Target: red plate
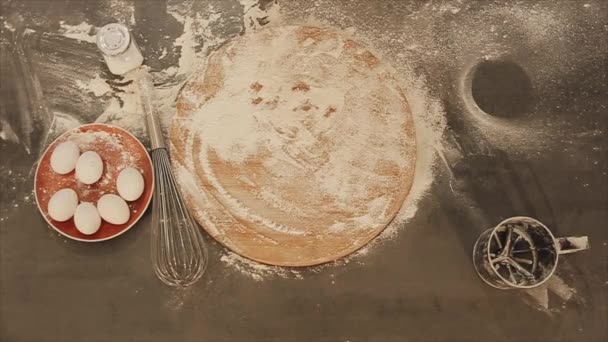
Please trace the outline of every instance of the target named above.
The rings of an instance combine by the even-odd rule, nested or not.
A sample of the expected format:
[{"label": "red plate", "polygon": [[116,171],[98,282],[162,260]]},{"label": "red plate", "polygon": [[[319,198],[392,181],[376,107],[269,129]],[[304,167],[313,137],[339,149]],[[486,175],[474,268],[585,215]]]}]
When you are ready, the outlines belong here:
[{"label": "red plate", "polygon": [[[46,149],[39,162],[35,176],[35,196],[39,210],[50,226],[63,235],[75,240],[87,242],[95,242],[107,240],[121,235],[129,229],[142,217],[152,198],[154,182],[152,163],[147,150],[135,136],[121,128],[104,124],[89,124],[72,129],[59,137]],[[82,234],[76,229],[73,219],[63,222],[54,221],[48,214],[47,209],[49,200],[54,193],[64,188],[70,188],[76,191],[80,202],[90,202],[96,205],[98,199],[104,194],[118,194],[116,188],[116,179],[120,171],[129,166],[137,169],[143,174],[145,186],[144,192],[138,200],[128,203],[131,215],[127,223],[120,225],[115,225],[102,221],[101,227],[95,234],[89,235]],[[103,160],[104,168],[103,175],[99,181],[91,185],[82,184],[76,180],[74,171],[64,175],[56,174],[50,166],[50,156],[58,144],[71,139],[78,144],[81,154],[87,151],[96,151]]]}]

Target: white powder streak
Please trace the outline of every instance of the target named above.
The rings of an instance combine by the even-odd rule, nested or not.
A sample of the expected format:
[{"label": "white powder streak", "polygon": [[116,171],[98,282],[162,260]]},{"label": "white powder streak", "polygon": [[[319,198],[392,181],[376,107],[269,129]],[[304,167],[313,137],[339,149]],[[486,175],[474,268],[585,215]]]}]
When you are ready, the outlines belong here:
[{"label": "white powder streak", "polygon": [[255,31],[266,25],[266,24],[275,25],[281,22],[280,7],[278,3],[269,3],[265,9],[266,10],[261,10],[259,6],[259,0],[238,0],[243,7],[243,23],[247,34]]},{"label": "white powder streak", "polygon": [[184,30],[181,36],[176,39],[173,45],[181,48],[180,56],[178,64],[178,75],[183,75],[190,71],[193,65],[195,58],[195,48],[197,45],[194,39],[194,33],[192,29],[194,18],[190,17],[185,17],[175,12],[170,12],[178,21],[184,24]]},{"label": "white powder streak", "polygon": [[275,277],[288,278],[303,279],[302,273],[292,268],[266,265],[252,261],[242,257],[235,253],[231,252],[228,252],[221,256],[220,260],[229,266],[235,269],[244,275],[256,281],[262,281],[268,278]]},{"label": "white powder streak", "polygon": [[100,97],[112,91],[111,87],[109,86],[103,78],[101,78],[99,74],[96,74],[95,78],[91,79],[88,83],[86,83],[80,80],[76,80],[76,84],[78,87],[86,92],[90,92],[94,94],[95,97]]},{"label": "white powder streak", "polygon": [[[69,38],[77,40],[95,44],[96,42],[95,31],[97,28],[85,22],[83,22],[78,25],[68,25],[63,21],[58,22],[63,30],[62,35]],[[93,34],[90,32],[93,31]]]}]

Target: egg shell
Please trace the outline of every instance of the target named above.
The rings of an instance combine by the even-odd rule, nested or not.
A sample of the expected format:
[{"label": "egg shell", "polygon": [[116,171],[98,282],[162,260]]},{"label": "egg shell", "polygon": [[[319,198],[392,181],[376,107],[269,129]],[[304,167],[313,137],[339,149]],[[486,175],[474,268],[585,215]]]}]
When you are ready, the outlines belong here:
[{"label": "egg shell", "polygon": [[101,217],[98,212],[97,208],[91,203],[86,202],[78,205],[74,213],[74,223],[78,231],[84,234],[89,235],[96,233],[99,229],[101,225]]},{"label": "egg shell", "polygon": [[127,204],[122,198],[117,195],[113,194],[106,194],[99,199],[97,203],[97,208],[101,218],[111,224],[120,225],[125,223],[129,220],[130,216],[130,212],[129,208]]},{"label": "egg shell", "polygon": [[100,156],[96,152],[92,151],[87,151],[82,154],[78,159],[76,166],[76,178],[81,182],[85,184],[92,184],[96,182],[101,178],[103,171],[103,162]]},{"label": "egg shell", "polygon": [[78,206],[78,198],[77,194],[73,189],[65,188],[58,191],[53,195],[49,201],[47,209],[49,216],[54,220],[59,222],[63,222],[69,220],[73,216],[77,206]]},{"label": "egg shell", "polygon": [[71,141],[66,141],[59,144],[52,152],[50,161],[51,167],[53,171],[59,174],[67,174],[74,170],[80,155],[80,151],[77,144]]},{"label": "egg shell", "polygon": [[117,191],[122,198],[127,201],[135,201],[143,194],[145,185],[143,175],[136,169],[131,167],[127,167],[120,172],[117,178]]}]

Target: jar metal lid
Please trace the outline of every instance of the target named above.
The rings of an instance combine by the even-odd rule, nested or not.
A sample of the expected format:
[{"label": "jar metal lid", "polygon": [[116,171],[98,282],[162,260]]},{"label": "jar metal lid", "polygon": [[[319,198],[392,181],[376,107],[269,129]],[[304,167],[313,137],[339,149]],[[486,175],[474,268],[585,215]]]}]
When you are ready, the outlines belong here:
[{"label": "jar metal lid", "polygon": [[130,34],[128,28],[124,25],[117,23],[111,23],[104,26],[97,32],[96,41],[98,47],[105,55],[114,56],[122,53],[126,51],[130,43]]}]

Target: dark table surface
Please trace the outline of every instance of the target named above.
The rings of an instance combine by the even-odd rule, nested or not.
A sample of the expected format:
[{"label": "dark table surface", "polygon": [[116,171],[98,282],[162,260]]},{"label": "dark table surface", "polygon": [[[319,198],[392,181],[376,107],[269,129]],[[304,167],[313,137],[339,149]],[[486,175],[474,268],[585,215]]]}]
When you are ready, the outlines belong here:
[{"label": "dark table surface", "polygon": [[[181,6],[180,1],[105,1],[30,0],[1,2],[2,34],[0,177],[0,341],[512,341],[605,341],[608,335],[608,134],[608,97],[607,78],[608,7],[605,1],[327,1],[279,3],[287,22],[304,22],[309,15],[327,24],[353,26],[359,29],[412,30],[413,42],[394,41],[391,48],[404,51],[426,32],[455,57],[450,62],[431,57],[415,59],[416,72],[427,78],[429,87],[445,108],[447,121],[445,153],[429,192],[420,200],[416,214],[397,235],[350,262],[299,271],[303,277],[269,277],[259,282],[220,260],[227,251],[212,241],[208,268],[201,282],[183,291],[167,287],[155,278],[149,261],[149,212],[129,233],[105,243],[89,244],[68,240],[51,230],[38,213],[32,193],[33,167],[45,144],[44,117],[62,114],[77,115],[83,122],[92,121],[104,108],[91,95],[68,99],[62,89],[75,82],[73,77],[90,78],[96,73],[113,80],[93,44],[80,44],[56,34],[61,19],[75,26],[82,21],[98,26],[134,15],[133,31],[153,70],[176,64],[181,52],[172,50],[162,63],[158,57],[182,32],[182,24],[166,12],[171,6]],[[588,235],[592,249],[561,259],[556,275],[577,292],[570,301],[549,290],[549,308],[541,308],[520,291],[498,291],[479,280],[470,261],[475,238],[485,229],[514,214],[541,219],[557,236]],[[493,31],[522,15],[537,24],[551,16],[562,31],[555,36],[528,28],[506,33],[501,43],[509,58],[484,64],[484,44],[496,44]],[[235,12],[213,34],[231,37],[243,31],[241,4],[235,0],[183,1],[192,10],[204,14],[212,6],[223,13]],[[497,129],[490,134],[476,123],[479,113],[463,104],[460,88],[462,70],[480,64],[472,85],[478,106],[502,118]],[[436,14],[422,26],[412,25],[413,12],[423,16],[426,10]],[[52,73],[54,64],[66,64],[64,78]],[[493,17],[478,17],[489,8],[500,9]],[[465,37],[485,31],[476,41]],[[484,90],[503,87],[502,93]],[[272,6],[267,0],[256,6]]]}]

